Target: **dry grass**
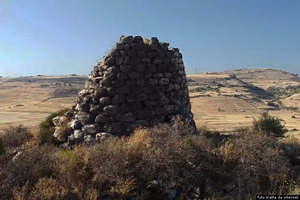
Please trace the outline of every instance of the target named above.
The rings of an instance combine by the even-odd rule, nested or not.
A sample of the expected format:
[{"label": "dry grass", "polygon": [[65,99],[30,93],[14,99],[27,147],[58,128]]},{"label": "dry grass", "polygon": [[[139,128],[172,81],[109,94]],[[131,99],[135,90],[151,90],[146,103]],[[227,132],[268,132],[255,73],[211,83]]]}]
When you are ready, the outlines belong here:
[{"label": "dry grass", "polygon": [[[7,153],[1,156],[0,169],[1,196],[7,199],[23,200],[28,199],[73,199],[77,200],[98,199],[166,199],[171,189],[177,189],[180,193],[180,198],[209,199],[253,199],[256,194],[291,194],[297,192],[299,188],[297,180],[300,176],[291,173],[292,168],[288,162],[292,156],[283,148],[294,143],[292,149],[296,149],[293,155],[297,155],[300,151],[299,144],[296,140],[287,139],[284,143],[270,135],[253,133],[252,129],[242,128],[236,131],[234,136],[223,136],[203,128],[201,132],[193,133],[189,126],[175,119],[170,126],[166,124],[146,129],[138,129],[129,137],[115,138],[93,146],[77,146],[72,150],[63,150],[48,146],[26,146],[19,157],[12,160],[12,155]],[[197,187],[201,191],[201,195],[197,194]]]}]

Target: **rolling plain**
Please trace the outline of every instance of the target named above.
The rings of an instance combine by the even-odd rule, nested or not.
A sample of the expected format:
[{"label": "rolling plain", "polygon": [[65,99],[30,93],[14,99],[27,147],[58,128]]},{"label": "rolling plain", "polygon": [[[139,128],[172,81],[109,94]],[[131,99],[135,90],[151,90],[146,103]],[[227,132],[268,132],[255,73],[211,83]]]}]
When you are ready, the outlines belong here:
[{"label": "rolling plain", "polygon": [[[300,79],[298,75],[283,71],[274,69],[239,69],[220,72],[210,73],[187,74],[187,78],[189,87],[189,94],[195,121],[198,128],[205,128],[223,133],[229,133],[242,126],[250,126],[253,119],[259,117],[261,113],[266,112],[281,119],[289,131],[288,134],[292,134],[296,137],[300,137]],[[78,93],[84,86],[87,76],[40,76],[8,78],[0,78],[0,127],[20,124],[32,128],[36,128],[41,121],[51,113],[64,108],[69,108],[73,105]]]}]

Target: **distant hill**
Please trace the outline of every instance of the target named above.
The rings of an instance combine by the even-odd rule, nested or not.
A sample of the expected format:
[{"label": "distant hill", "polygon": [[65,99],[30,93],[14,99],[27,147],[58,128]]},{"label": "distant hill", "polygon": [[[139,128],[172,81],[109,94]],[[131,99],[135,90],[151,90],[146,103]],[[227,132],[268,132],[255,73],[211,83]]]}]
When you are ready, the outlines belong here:
[{"label": "distant hill", "polygon": [[265,68],[267,69],[261,68],[245,68],[243,69],[229,70],[221,72],[216,72],[219,74],[235,74],[238,78],[243,79],[261,79],[276,80],[280,79],[281,80],[298,81],[300,80],[298,76],[298,74],[294,74],[286,71],[275,69],[271,69]]}]

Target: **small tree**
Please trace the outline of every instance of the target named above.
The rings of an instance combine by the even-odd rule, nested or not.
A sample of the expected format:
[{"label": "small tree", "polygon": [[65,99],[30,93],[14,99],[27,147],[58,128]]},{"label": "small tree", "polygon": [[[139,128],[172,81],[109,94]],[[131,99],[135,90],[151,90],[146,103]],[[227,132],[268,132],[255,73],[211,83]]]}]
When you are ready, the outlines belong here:
[{"label": "small tree", "polygon": [[273,134],[276,137],[282,137],[287,131],[285,127],[282,123],[282,120],[276,117],[268,115],[270,114],[266,112],[265,112],[263,113],[262,113],[260,118],[258,120],[254,119],[253,122],[253,128],[256,133],[263,133],[269,136]]}]

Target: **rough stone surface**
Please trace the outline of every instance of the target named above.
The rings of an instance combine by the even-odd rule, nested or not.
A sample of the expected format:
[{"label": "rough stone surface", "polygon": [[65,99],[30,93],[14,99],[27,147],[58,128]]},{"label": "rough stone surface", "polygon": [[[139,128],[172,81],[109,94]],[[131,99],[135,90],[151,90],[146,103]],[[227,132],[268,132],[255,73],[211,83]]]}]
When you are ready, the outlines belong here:
[{"label": "rough stone surface", "polygon": [[[159,41],[155,36],[150,39],[144,39],[140,36],[121,36],[120,40],[96,66],[89,76],[84,89],[80,91],[73,107],[74,112],[70,125],[74,132],[68,138],[71,144],[82,141],[89,142],[112,136],[130,135],[135,128],[152,126],[158,123],[167,123],[171,116],[178,115],[183,119],[195,126],[191,109],[184,64],[178,48],[170,48],[168,43]],[[56,118],[53,122],[58,125],[60,124],[60,118]],[[55,134],[59,135],[59,131]]]},{"label": "rough stone surface", "polygon": [[98,142],[102,142],[115,136],[111,135],[113,134],[103,132],[101,133],[97,133],[96,136],[96,141]]}]

